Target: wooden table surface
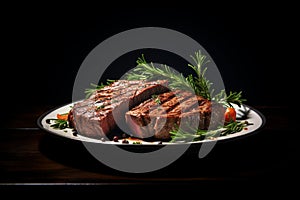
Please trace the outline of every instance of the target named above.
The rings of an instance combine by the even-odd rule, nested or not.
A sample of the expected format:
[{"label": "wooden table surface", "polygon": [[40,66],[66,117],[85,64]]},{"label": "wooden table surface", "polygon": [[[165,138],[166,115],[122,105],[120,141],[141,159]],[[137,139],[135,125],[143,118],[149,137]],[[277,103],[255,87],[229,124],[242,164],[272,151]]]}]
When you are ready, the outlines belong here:
[{"label": "wooden table surface", "polygon": [[0,188],[6,190],[36,185],[43,186],[60,185],[73,186],[80,185],[96,187],[97,191],[102,189],[127,188],[139,188],[149,186],[157,191],[178,188],[190,188],[195,186],[199,188],[209,185],[216,184],[220,186],[230,183],[238,183],[236,186],[246,182],[259,183],[289,184],[289,180],[294,180],[299,174],[297,167],[300,160],[298,152],[299,139],[295,129],[289,128],[289,121],[286,115],[287,107],[273,106],[253,106],[265,116],[266,123],[262,130],[248,137],[217,144],[213,150],[203,159],[197,158],[197,149],[191,148],[179,159],[170,165],[160,170],[148,173],[136,174],[117,171],[104,165],[92,157],[81,143],[51,135],[38,128],[37,121],[39,116],[55,106],[33,106],[10,114],[2,119],[2,126],[0,132]]}]

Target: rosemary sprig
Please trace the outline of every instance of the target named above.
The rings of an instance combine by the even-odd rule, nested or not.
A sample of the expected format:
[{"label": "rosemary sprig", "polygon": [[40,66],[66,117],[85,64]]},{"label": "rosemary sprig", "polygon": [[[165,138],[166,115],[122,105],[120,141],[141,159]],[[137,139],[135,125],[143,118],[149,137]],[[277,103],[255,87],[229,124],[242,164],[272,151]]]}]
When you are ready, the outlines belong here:
[{"label": "rosemary sprig", "polygon": [[231,134],[242,131],[245,127],[252,124],[247,121],[234,121],[232,122],[225,125],[225,126],[215,130],[199,130],[201,129],[195,130],[194,130],[193,134],[192,131],[187,132],[182,130],[178,129],[178,127],[171,131],[170,130],[171,140],[170,142],[188,142],[204,140],[205,138],[212,139],[216,138],[220,136],[223,136]]},{"label": "rosemary sprig", "polygon": [[103,88],[108,85],[109,85],[114,82],[116,81],[114,80],[112,80],[108,79],[106,84],[103,84],[101,81],[100,85],[95,84],[91,83],[90,86],[91,84],[91,88],[89,88],[85,89],[85,93],[86,95],[85,97],[86,99],[90,97],[94,92]]},{"label": "rosemary sprig", "polygon": [[230,123],[229,123],[224,126],[224,130],[221,132],[221,136],[222,136],[235,133],[242,131],[246,126],[251,125],[253,124],[246,121],[234,121]]},{"label": "rosemary sprig", "polygon": [[104,87],[106,86],[102,83],[99,85],[91,83],[92,84],[90,84],[92,88],[89,88],[85,89],[85,93],[86,95],[85,97],[86,99],[90,97],[94,92],[103,88]]},{"label": "rosemary sprig", "polygon": [[170,67],[166,65],[162,65],[161,68],[155,67],[152,63],[148,63],[145,59],[143,54],[142,53],[142,57],[138,58],[136,68],[134,68],[132,72],[127,74],[127,80],[148,80],[161,79],[165,79],[169,80],[169,87],[172,89],[178,89],[189,90],[191,89],[190,85],[188,81],[181,73],[179,74],[174,72]]},{"label": "rosemary sprig", "polygon": [[207,67],[203,69],[202,69],[205,64],[211,61],[209,60],[206,61],[206,56],[201,54],[200,50],[199,52],[195,52],[195,57],[191,56],[196,65],[188,64],[189,67],[193,69],[197,76],[195,78],[193,75],[189,75],[187,78],[188,82],[195,92],[195,94],[203,97],[210,100],[211,98],[210,88],[212,84],[210,81],[205,78],[205,74],[207,70]]},{"label": "rosemary sprig", "polygon": [[154,66],[153,63],[147,63],[143,54],[137,61],[137,65],[132,72],[127,75],[127,80],[151,80],[163,78],[169,80],[169,87],[172,89],[179,89],[193,91],[195,92],[195,94],[203,97],[209,100],[212,100],[223,104],[228,107],[232,107],[233,102],[239,106],[246,100],[241,98],[241,92],[230,92],[228,96],[223,89],[219,94],[213,95],[214,91],[211,87],[213,83],[206,79],[205,75],[208,67],[202,68],[211,60],[206,60],[207,57],[200,52],[202,51],[197,51],[199,52],[195,52],[195,56],[191,56],[196,65],[188,64],[188,66],[193,70],[196,75],[191,74],[186,77],[181,73],[175,73],[168,65],[164,65],[160,68]]},{"label": "rosemary sprig", "polygon": [[127,80],[149,80],[160,79],[160,78],[169,80],[169,88],[174,89],[191,90],[195,91],[196,95],[199,95],[209,99],[210,97],[209,92],[209,88],[211,84],[208,80],[204,77],[206,69],[202,70],[202,66],[206,57],[202,55],[199,50],[195,58],[191,56],[196,63],[196,67],[190,64],[188,66],[192,68],[195,72],[196,70],[197,77],[190,75],[186,77],[181,73],[175,73],[170,67],[166,65],[162,65],[161,68],[156,67],[151,63],[147,63],[143,54],[142,53],[142,57],[138,58],[136,68],[134,68],[132,72],[127,75]]},{"label": "rosemary sprig", "polygon": [[234,92],[230,91],[228,96],[227,94],[226,96],[225,90],[223,90],[218,94],[216,95],[211,99],[219,103],[221,103],[228,107],[233,107],[232,103],[233,104],[235,104],[239,106],[239,107],[247,100],[243,98],[242,97],[242,91],[238,92]]},{"label": "rosemary sprig", "polygon": [[137,65],[132,72],[127,75],[127,80],[149,80],[160,79],[160,78],[169,80],[169,88],[174,89],[191,90],[195,92],[195,94],[201,96],[210,100],[211,99],[210,88],[212,84],[210,81],[205,78],[205,75],[207,68],[202,69],[204,65],[211,61],[206,60],[206,56],[199,51],[195,53],[195,57],[191,56],[196,65],[188,64],[188,66],[192,68],[196,75],[195,77],[191,74],[186,77],[181,73],[175,73],[170,67],[166,65],[162,65],[161,68],[156,67],[151,63],[147,63],[143,54],[137,61]]},{"label": "rosemary sprig", "polygon": [[179,131],[171,131],[170,134],[171,134],[171,138],[172,138],[170,142],[174,143],[177,142],[189,142],[196,141],[200,140],[201,136],[201,135],[196,134],[186,133],[182,131],[178,130]]},{"label": "rosemary sprig", "polygon": [[69,128],[69,125],[68,120],[56,119],[47,119],[47,121],[45,122],[50,123],[54,123],[49,126],[52,127],[55,129],[58,129],[63,130],[61,129]]}]

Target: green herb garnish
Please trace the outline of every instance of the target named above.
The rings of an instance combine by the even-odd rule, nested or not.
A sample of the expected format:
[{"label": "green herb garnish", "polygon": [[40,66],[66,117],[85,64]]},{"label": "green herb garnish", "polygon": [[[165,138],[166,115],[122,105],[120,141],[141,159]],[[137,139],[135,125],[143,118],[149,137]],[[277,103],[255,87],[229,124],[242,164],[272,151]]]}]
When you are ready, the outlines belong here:
[{"label": "green herb garnish", "polygon": [[[199,51],[193,56],[191,56],[195,64],[187,64],[193,70],[194,74],[191,74],[186,77],[181,73],[177,73],[170,68],[170,67],[166,65],[162,65],[161,67],[155,67],[152,62],[148,64],[143,54],[137,61],[137,66],[127,76],[128,80],[149,80],[165,79],[169,81],[169,87],[172,89],[176,89],[187,90],[193,92],[197,95],[201,96],[209,100],[222,104],[227,107],[233,107],[233,103],[240,107],[246,99],[242,99],[242,92],[229,92],[229,95],[226,94],[225,90],[221,90],[218,94],[214,94],[215,91],[211,87],[213,83],[206,79],[205,75],[208,68],[203,66],[209,62],[210,62],[205,55],[204,55]],[[178,129],[178,128],[170,132],[172,140],[172,142],[177,141],[194,141],[201,140],[205,138],[214,138],[220,135],[225,135],[234,133],[242,130],[247,124],[244,122],[239,122],[233,121],[216,130],[206,131],[208,130],[195,130],[183,131]],[[158,100],[157,95],[152,97],[156,103],[161,104],[159,98]]]},{"label": "green herb garnish", "polygon": [[[247,121],[243,121],[237,122],[239,121],[235,121],[230,123],[229,123],[223,127],[221,127],[215,130],[195,130],[186,132],[179,129],[178,130],[178,125],[174,130],[170,131],[171,137],[172,138],[170,142],[187,142],[198,141],[206,139],[214,139],[220,136],[223,136],[231,134],[242,131],[245,127],[252,124]],[[190,133],[193,132],[194,134]]]},{"label": "green herb garnish", "polygon": [[175,73],[170,67],[166,65],[162,65],[162,68],[158,68],[153,65],[153,63],[148,64],[143,55],[142,53],[142,57],[138,58],[137,63],[137,67],[133,69],[133,71],[127,74],[127,80],[154,80],[160,78],[166,79],[169,80],[169,87],[172,88],[179,88],[187,90],[190,90],[190,86],[188,82],[185,77],[181,74]]},{"label": "green herb garnish", "polygon": [[153,80],[162,78],[169,81],[169,87],[172,89],[179,89],[193,91],[197,95],[201,96],[209,100],[215,101],[231,107],[233,102],[239,106],[246,100],[241,98],[241,92],[230,92],[228,96],[223,89],[219,94],[213,95],[214,91],[211,87],[213,83],[206,79],[205,74],[207,70],[207,67],[203,68],[204,65],[210,61],[205,59],[208,58],[200,52],[202,51],[197,51],[199,52],[195,52],[195,56],[191,56],[196,65],[188,64],[188,66],[193,70],[196,75],[191,74],[186,77],[181,73],[175,73],[170,67],[166,65],[162,65],[161,68],[153,66],[153,63],[147,63],[143,54],[137,61],[137,67],[125,77],[129,80]]},{"label": "green herb garnish", "polygon": [[161,103],[161,102],[158,95],[152,95],[152,98],[156,104],[160,105]]},{"label": "green herb garnish", "polygon": [[131,144],[143,144],[139,141],[135,141]]},{"label": "green herb garnish", "polygon": [[90,86],[91,84],[92,88],[89,88],[85,89],[86,99],[90,97],[94,92],[103,88],[106,86],[107,86],[113,83],[114,82],[116,81],[114,80],[107,79],[107,83],[106,84],[100,83],[100,85],[95,84],[91,83]]},{"label": "green herb garnish", "polygon": [[105,107],[104,103],[103,105],[97,106],[96,111],[97,111],[104,108]]},{"label": "green herb garnish", "polygon": [[69,128],[69,125],[68,120],[56,119],[48,119],[47,121],[50,123],[55,122],[49,126],[52,127],[56,129],[62,129],[60,130],[67,128]]},{"label": "green herb garnish", "polygon": [[242,98],[242,91],[238,92],[234,92],[230,91],[229,94],[230,95],[226,95],[224,90],[222,90],[219,94],[215,95],[212,99],[213,100],[216,102],[221,103],[227,107],[233,107],[232,104],[236,104],[237,105],[240,107],[246,100],[247,99]]}]

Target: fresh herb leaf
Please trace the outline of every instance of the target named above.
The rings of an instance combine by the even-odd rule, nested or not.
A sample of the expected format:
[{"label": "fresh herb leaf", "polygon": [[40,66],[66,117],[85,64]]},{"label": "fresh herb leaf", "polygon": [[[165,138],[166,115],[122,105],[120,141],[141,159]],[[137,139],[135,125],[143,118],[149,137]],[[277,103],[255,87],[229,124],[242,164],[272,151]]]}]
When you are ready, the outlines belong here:
[{"label": "fresh herb leaf", "polygon": [[129,80],[153,80],[162,78],[169,81],[169,87],[172,89],[179,89],[191,91],[195,92],[195,94],[203,97],[209,100],[212,100],[223,104],[228,107],[232,107],[232,104],[237,104],[239,107],[246,99],[242,98],[241,92],[230,92],[229,95],[226,95],[225,90],[221,90],[218,94],[214,95],[214,90],[210,87],[214,84],[206,79],[205,75],[207,70],[207,67],[204,68],[204,65],[211,61],[204,55],[200,51],[195,52],[195,56],[191,56],[191,57],[195,63],[194,65],[188,63],[188,67],[194,70],[195,76],[191,74],[186,77],[181,73],[175,73],[168,65],[163,65],[159,68],[154,66],[153,63],[147,63],[147,62],[143,54],[137,61],[137,67],[125,77]]},{"label": "fresh herb leaf", "polygon": [[251,125],[253,124],[246,121],[233,121],[229,123],[224,126],[224,129],[221,133],[221,137],[222,136],[235,133],[242,131],[246,126]]},{"label": "fresh herb leaf", "polygon": [[142,53],[142,57],[138,58],[136,68],[133,69],[133,71],[127,74],[127,80],[153,80],[162,78],[163,79],[169,80],[169,87],[172,88],[179,88],[185,90],[191,90],[191,88],[188,82],[185,77],[181,74],[175,73],[170,67],[166,65],[162,65],[161,68],[155,67],[152,63],[148,63],[145,59],[143,54]]},{"label": "fresh herb leaf", "polygon": [[158,95],[152,95],[152,98],[156,104],[160,105],[161,103],[161,102]]},{"label": "fresh herb leaf", "polygon": [[55,128],[53,129],[58,129],[63,130],[61,129],[69,128],[69,124],[67,120],[55,119],[48,119],[49,124],[50,123],[54,123],[49,126]]},{"label": "fresh herb leaf", "polygon": [[143,54],[142,53],[142,57],[138,58],[136,68],[134,68],[132,72],[127,75],[127,80],[151,80],[163,78],[169,80],[169,87],[172,89],[178,89],[194,91],[196,95],[198,95],[211,100],[210,89],[212,83],[204,77],[207,69],[207,68],[202,69],[204,65],[211,61],[206,60],[206,56],[199,51],[195,53],[195,57],[191,56],[196,65],[188,64],[189,68],[190,67],[195,71],[196,77],[191,74],[186,77],[181,73],[175,73],[170,67],[166,65],[162,65],[161,68],[156,67],[151,63],[147,63]]},{"label": "fresh herb leaf", "polygon": [[190,86],[192,87],[195,92],[195,94],[203,97],[207,99],[211,100],[211,94],[210,90],[212,83],[204,77],[207,70],[207,67],[203,69],[203,66],[207,63],[211,61],[207,60],[206,61],[206,56],[202,54],[201,55],[201,51],[199,51],[195,53],[195,57],[191,56],[191,57],[195,63],[195,65],[189,64],[188,65],[189,67],[193,69],[197,76],[189,75],[187,78],[188,81]]},{"label": "fresh herb leaf", "polygon": [[103,104],[99,106],[97,106],[96,111],[97,111],[104,108],[106,106]]},{"label": "fresh herb leaf", "polygon": [[108,85],[112,84],[112,83],[116,81],[114,80],[107,79],[107,83],[105,84],[102,83],[99,85],[91,83],[90,86],[91,84],[91,88],[89,88],[85,89],[86,99],[90,97],[94,92],[103,88]]},{"label": "fresh herb leaf", "polygon": [[228,107],[233,107],[232,104],[235,104],[239,106],[239,107],[247,100],[243,98],[242,97],[242,91],[238,92],[234,92],[230,91],[229,95],[226,95],[225,91],[223,90],[212,99],[215,101],[221,103]]},{"label": "fresh herb leaf", "polygon": [[198,141],[206,139],[214,139],[220,136],[223,136],[231,134],[242,131],[245,127],[253,124],[246,121],[233,121],[215,130],[200,130],[188,131],[188,132],[180,130],[181,129],[176,128],[170,132],[171,137],[171,141],[169,142],[187,142]]},{"label": "fresh herb leaf", "polygon": [[92,88],[89,88],[85,89],[86,99],[90,97],[94,92],[101,89],[105,87],[106,86],[102,83],[99,85],[91,83],[92,84],[90,84]]},{"label": "fresh herb leaf", "polygon": [[176,131],[172,131],[170,132],[171,136],[171,140],[170,142],[185,142],[198,141],[196,140],[202,136],[200,135],[188,133],[183,132],[183,131],[178,130]]},{"label": "fresh herb leaf", "polygon": [[143,144],[139,141],[135,141],[131,144]]}]

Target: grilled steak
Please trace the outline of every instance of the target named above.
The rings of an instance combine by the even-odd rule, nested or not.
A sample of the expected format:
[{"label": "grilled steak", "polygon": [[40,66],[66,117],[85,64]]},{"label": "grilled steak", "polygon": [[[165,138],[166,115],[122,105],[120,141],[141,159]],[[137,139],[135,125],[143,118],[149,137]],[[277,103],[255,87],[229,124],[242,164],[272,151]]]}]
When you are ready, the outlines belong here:
[{"label": "grilled steak", "polygon": [[[210,101],[200,96],[196,96],[188,91],[183,91],[177,90],[175,91],[171,91],[158,95],[154,96],[127,112],[125,117],[128,124],[135,136],[142,138],[155,137],[153,138],[164,140],[169,140],[170,136],[169,132],[174,129],[179,127],[181,123],[186,123],[185,128],[193,127],[203,129],[208,129],[209,126],[216,126],[222,122],[225,110],[220,104],[214,104]],[[212,112],[214,114],[213,121],[211,120],[212,116]]]},{"label": "grilled steak", "polygon": [[151,97],[150,95],[162,93],[168,91],[166,80],[160,80],[151,82],[139,81],[133,81],[119,80],[93,93],[90,98],[75,104],[71,110],[68,118],[70,125],[74,127],[79,134],[93,138],[100,138],[107,135],[110,131],[116,127],[116,120],[125,121],[125,112]]}]

